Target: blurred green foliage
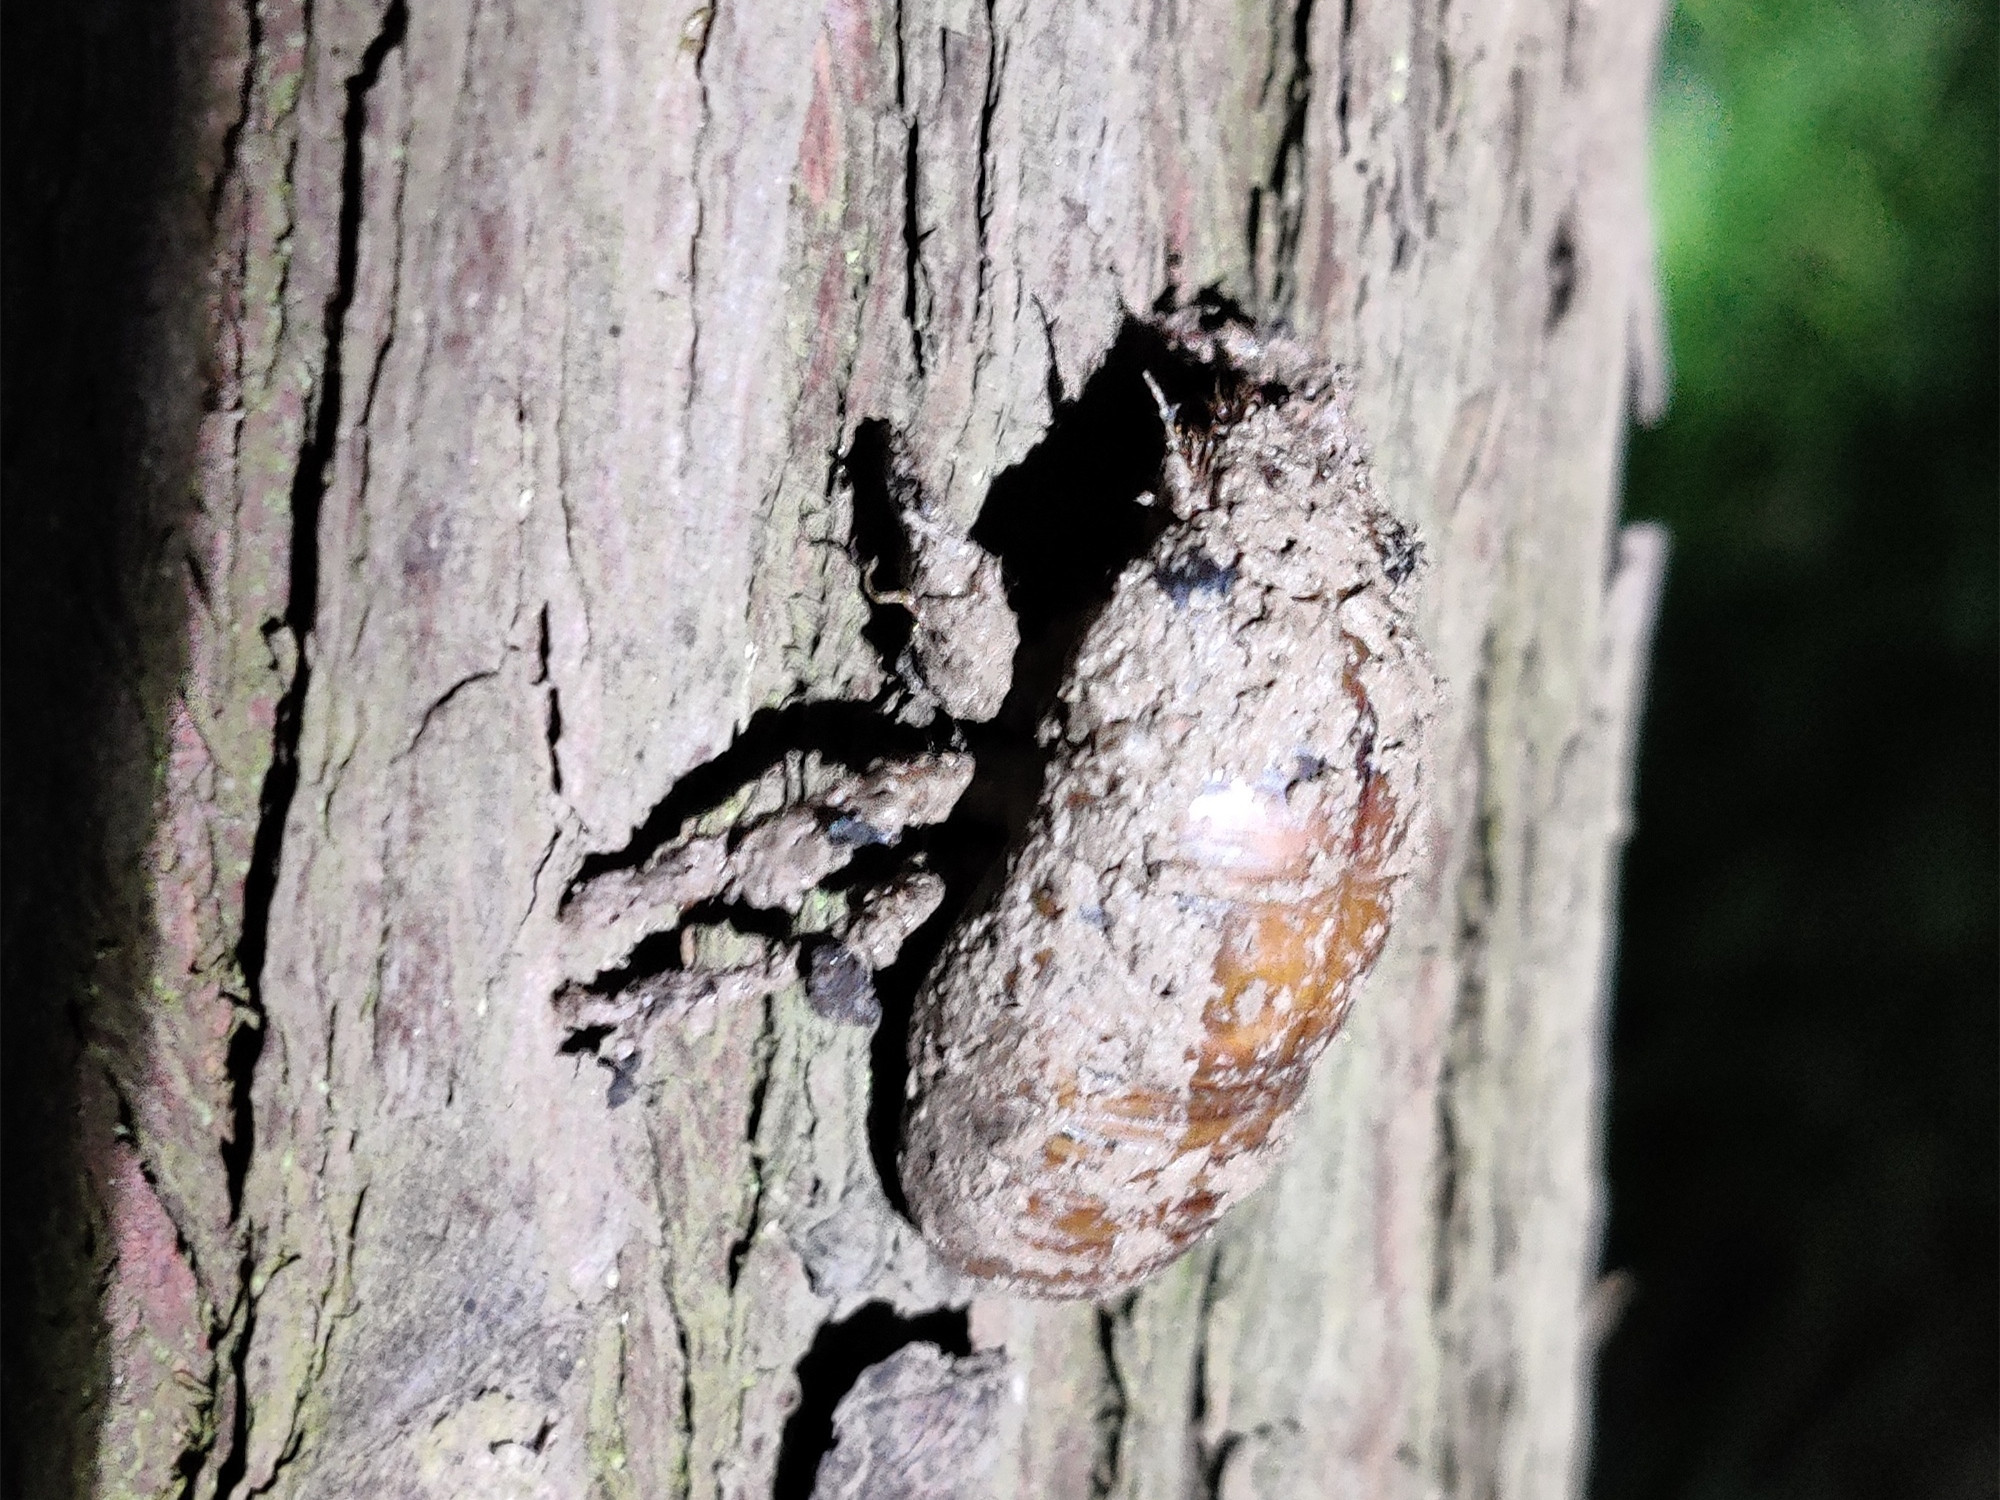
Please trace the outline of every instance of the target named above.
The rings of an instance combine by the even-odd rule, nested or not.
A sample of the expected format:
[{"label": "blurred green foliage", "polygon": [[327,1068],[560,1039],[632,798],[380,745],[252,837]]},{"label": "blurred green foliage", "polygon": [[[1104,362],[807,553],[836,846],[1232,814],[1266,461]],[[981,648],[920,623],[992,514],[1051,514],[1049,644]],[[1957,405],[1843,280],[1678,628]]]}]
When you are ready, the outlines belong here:
[{"label": "blurred green foliage", "polygon": [[1669,523],[1677,545],[1660,631],[1627,876],[1613,1064],[1607,1266],[1630,1271],[1637,1295],[1602,1359],[1594,1491],[1601,1498],[1994,1495],[1999,1310],[1996,1306],[1996,763],[1996,423],[2000,425],[1995,18],[1991,5],[1880,0],[1684,0],[1667,36],[1657,117],[1655,195],[1675,366],[1674,405],[1663,425],[1632,440],[1627,509]]}]

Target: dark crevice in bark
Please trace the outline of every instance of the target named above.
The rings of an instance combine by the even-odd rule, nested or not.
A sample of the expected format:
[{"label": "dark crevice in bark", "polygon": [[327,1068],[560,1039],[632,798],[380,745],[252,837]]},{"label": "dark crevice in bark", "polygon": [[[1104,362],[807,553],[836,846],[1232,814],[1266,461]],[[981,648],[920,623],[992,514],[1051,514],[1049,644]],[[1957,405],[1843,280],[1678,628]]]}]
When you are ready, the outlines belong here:
[{"label": "dark crevice in bark", "polygon": [[281,631],[289,635],[294,675],[276,706],[272,760],[260,795],[260,815],[244,889],[244,929],[236,950],[254,1019],[238,1028],[230,1044],[229,1070],[234,1090],[235,1132],[224,1151],[232,1219],[240,1213],[242,1185],[252,1149],[251,1076],[262,1046],[264,1011],[262,981],[270,915],[277,883],[285,820],[298,778],[297,743],[310,676],[307,648],[317,608],[317,523],[341,423],[341,351],[345,317],[352,300],[358,257],[367,99],[389,51],[402,41],[408,17],[402,0],[393,0],[356,73],[348,81],[335,279],[325,315],[325,353],[318,408],[300,453],[291,494],[293,524],[286,617],[266,625],[267,638]]},{"label": "dark crevice in bark", "polygon": [[1340,154],[1344,160],[1351,153],[1350,117],[1353,71],[1352,41],[1354,32],[1355,0],[1342,0],[1340,31],[1340,65],[1335,110],[1335,116]]},{"label": "dark crevice in bark", "polygon": [[257,1300],[250,1290],[255,1269],[255,1247],[247,1244],[238,1267],[240,1316],[236,1334],[229,1353],[230,1379],[233,1392],[231,1429],[227,1449],[217,1471],[214,1493],[223,1500],[233,1496],[244,1479],[247,1468],[250,1406],[247,1372],[248,1353],[256,1326]]},{"label": "dark crevice in bark", "polygon": [[208,219],[220,238],[227,233],[219,223],[226,190],[236,171],[242,138],[251,118],[258,72],[256,65],[263,48],[263,20],[261,7],[256,0],[249,0],[243,7],[246,28],[242,71],[238,86],[236,115],[224,132],[218,169],[210,186],[208,198]]},{"label": "dark crevice in bark", "polygon": [[172,1211],[154,1165],[139,1146],[140,1130],[128,1095],[114,1069],[106,1067],[99,1070],[114,1104],[118,1135],[131,1147],[141,1176],[159,1203],[161,1210],[174,1230],[176,1254],[187,1264],[197,1286],[207,1286],[192,1244]]},{"label": "dark crevice in bark", "polygon": [[[1445,143],[1448,155],[1452,144],[1449,133],[1450,116],[1455,101],[1456,79],[1456,63],[1446,42],[1440,37],[1432,48],[1433,68],[1437,83],[1435,106],[1432,112],[1432,129]],[[1428,204],[1431,221],[1429,232],[1434,236],[1437,205],[1434,199]]]},{"label": "dark crevice in bark", "polygon": [[1565,7],[1561,55],[1561,78],[1565,87],[1574,87],[1578,81],[1577,58],[1577,47],[1581,17],[1579,0],[1568,0]]},{"label": "dark crevice in bark", "polygon": [[916,379],[921,380],[927,375],[924,348],[924,270],[922,256],[922,235],[918,213],[918,179],[920,155],[920,127],[912,120],[906,132],[902,230],[904,243],[906,281],[903,313],[908,332]]},{"label": "dark crevice in bark", "polygon": [[923,290],[922,234],[918,210],[921,137],[919,123],[909,112],[907,93],[907,66],[904,6],[898,1],[894,20],[895,104],[907,124],[903,167],[902,222],[906,282],[903,310],[916,377],[923,380],[926,370],[923,340],[924,303]]},{"label": "dark crevice in bark", "polygon": [[397,758],[401,759],[412,754],[423,740],[436,716],[453,703],[462,692],[469,688],[493,679],[499,675],[498,669],[480,669],[464,676],[452,683],[425,708],[409,741]]},{"label": "dark crevice in bark", "polygon": [[[1203,1452],[1203,1460],[1194,1477],[1194,1500],[1219,1500],[1230,1460],[1246,1440],[1267,1439],[1280,1433],[1295,1437],[1300,1433],[1300,1424],[1292,1419],[1278,1422],[1259,1424],[1243,1432],[1227,1432],[1208,1450]],[[1404,1458],[1409,1450],[1398,1449],[1398,1458]]]},{"label": "dark crevice in bark", "polygon": [[[397,322],[403,288],[404,250],[404,207],[409,175],[407,165],[412,125],[405,113],[402,132],[388,147],[387,162],[393,177],[394,188],[387,206],[388,229],[378,237],[389,247],[388,288],[381,335],[368,364],[359,410],[350,426],[364,433],[371,429],[377,398],[390,354],[395,347]],[[365,441],[359,445],[359,471],[356,489],[365,493],[371,473],[372,445]],[[518,425],[526,419],[517,399],[516,420]]]},{"label": "dark crevice in bark", "polygon": [[1002,61],[1001,35],[997,23],[995,0],[985,0],[984,13],[988,39],[987,72],[984,86],[977,138],[974,191],[974,201],[978,270],[975,295],[974,326],[979,326],[980,315],[986,309],[991,277],[991,258],[988,234],[991,212],[991,133],[998,102]]},{"label": "dark crevice in bark", "polygon": [[1463,1167],[1456,1091],[1468,1066],[1475,1061],[1486,1000],[1486,971],[1489,934],[1499,882],[1499,809],[1492,781],[1490,734],[1491,679],[1494,669],[1495,640],[1490,630],[1482,646],[1480,673],[1471,685],[1468,743],[1476,768],[1474,842],[1468,862],[1459,879],[1454,956],[1459,975],[1458,992],[1440,1070],[1437,1097],[1437,1150],[1431,1302],[1434,1313],[1445,1309],[1453,1290],[1456,1246],[1464,1231],[1460,1176]]},{"label": "dark crevice in bark", "polygon": [[1259,252],[1263,237],[1266,188],[1260,183],[1250,188],[1244,224],[1244,231],[1250,269],[1251,286],[1250,295],[1253,301],[1258,299],[1260,289],[1256,285]]},{"label": "dark crevice in bark", "polygon": [[1201,1444],[1200,1461],[1195,1477],[1195,1494],[1198,1500],[1219,1500],[1222,1477],[1230,1457],[1243,1440],[1240,1433],[1226,1433],[1213,1445]]},{"label": "dark crevice in bark", "polygon": [[564,792],[560,748],[563,726],[559,689],[550,674],[549,665],[551,646],[548,605],[544,603],[539,612],[537,643],[537,673],[535,681],[545,687],[544,737],[549,759],[551,792],[559,797]]},{"label": "dark crevice in bark", "polygon": [[1188,1429],[1196,1450],[1196,1493],[1200,1500],[1216,1500],[1223,1468],[1230,1451],[1240,1440],[1240,1434],[1227,1431],[1212,1443],[1202,1437],[1209,1410],[1209,1322],[1217,1297],[1221,1259],[1219,1248],[1211,1247],[1196,1318],[1197,1334],[1188,1423]]},{"label": "dark crevice in bark", "polygon": [[195,591],[202,613],[212,616],[215,609],[215,603],[210,591],[208,581],[198,559],[190,548],[183,551],[183,560],[191,585]]},{"label": "dark crevice in bark", "polygon": [[894,80],[894,101],[898,112],[907,111],[907,68],[905,18],[905,7],[902,0],[898,0],[894,8],[893,35],[895,75]]},{"label": "dark crevice in bark", "polygon": [[924,379],[924,233],[918,217],[918,163],[922,157],[922,131],[910,109],[910,71],[901,0],[896,5],[896,108],[904,121],[902,153],[902,319],[910,331],[910,355],[918,380]]},{"label": "dark crevice in bark", "polygon": [[693,55],[693,67],[700,100],[700,118],[691,154],[693,166],[693,224],[689,239],[687,304],[690,309],[687,372],[688,403],[682,417],[691,419],[699,400],[699,358],[703,328],[700,315],[703,242],[708,210],[701,192],[706,166],[706,145],[712,117],[712,109],[704,66],[714,27],[714,8],[708,5],[694,14],[701,17]]},{"label": "dark crevice in bark", "polygon": [[1302,227],[1306,190],[1305,144],[1312,83],[1310,48],[1314,0],[1299,0],[1291,18],[1290,71],[1285,84],[1285,119],[1266,182],[1252,191],[1248,228],[1251,266],[1256,267],[1267,219],[1274,238],[1271,259],[1271,286],[1253,289],[1267,314],[1283,319],[1295,294],[1297,247]]},{"label": "dark crevice in bark", "polygon": [[772,1493],[774,1500],[805,1500],[811,1496],[820,1461],[833,1448],[834,1410],[865,1370],[912,1343],[932,1343],[951,1356],[964,1357],[971,1353],[968,1319],[963,1309],[943,1309],[908,1317],[900,1316],[886,1303],[872,1301],[844,1320],[823,1326],[796,1368],[801,1400],[783,1430]]},{"label": "dark crevice in bark", "polygon": [[901,0],[896,0],[896,108],[904,121],[904,141],[902,145],[902,317],[910,330],[910,356],[916,365],[916,379],[924,379],[924,238],[915,209],[918,201],[918,161],[922,155],[922,135],[914,114],[910,114],[910,72]]},{"label": "dark crevice in bark", "polygon": [[1130,1411],[1130,1400],[1116,1354],[1116,1332],[1120,1323],[1128,1321],[1137,1294],[1129,1294],[1112,1307],[1096,1310],[1096,1338],[1105,1381],[1095,1420],[1099,1446],[1090,1480],[1091,1500],[1100,1500],[1114,1491],[1119,1481],[1124,1430]]},{"label": "dark crevice in bark", "polygon": [[925,375],[922,328],[920,322],[922,263],[918,200],[920,143],[920,125],[909,109],[907,91],[907,65],[904,5],[898,0],[893,25],[895,78],[894,89],[895,106],[905,122],[902,194],[902,230],[906,279],[903,310],[915,373],[920,381]]},{"label": "dark crevice in bark", "polygon": [[767,993],[762,1000],[762,1023],[753,1051],[753,1073],[745,1126],[745,1138],[749,1144],[752,1173],[751,1193],[743,1228],[730,1247],[727,1259],[727,1287],[733,1293],[738,1283],[743,1263],[761,1227],[764,1188],[763,1161],[758,1142],[776,1049],[775,998]]},{"label": "dark crevice in bark", "polygon": [[[318,520],[341,425],[342,346],[346,315],[353,298],[359,255],[367,101],[388,55],[404,38],[408,16],[403,0],[392,0],[379,30],[347,83],[335,275],[325,314],[325,349],[318,407],[301,449],[291,492],[292,528],[288,600],[284,619],[267,624],[265,635],[288,634],[294,674],[275,707],[272,760],[261,790],[258,822],[244,885],[243,931],[235,954],[245,982],[247,1011],[231,1036],[226,1063],[232,1091],[232,1130],[223,1152],[231,1219],[240,1219],[244,1186],[254,1145],[253,1079],[264,1041],[266,1020],[263,981],[270,917],[279,874],[285,823],[298,780],[297,747],[311,673],[307,650],[317,610]],[[217,1494],[228,1495],[243,1478],[246,1465],[249,1401],[243,1366],[255,1320],[255,1297],[249,1290],[256,1250],[246,1246],[242,1274],[241,1328],[232,1346],[236,1432],[217,1476]]]},{"label": "dark crevice in bark", "polygon": [[669,1277],[668,1301],[673,1321],[674,1337],[678,1353],[680,1374],[677,1407],[679,1429],[685,1442],[692,1446],[695,1430],[695,1400],[693,1376],[694,1366],[686,1325],[677,1305],[673,1302]]},{"label": "dark crevice in bark", "polygon": [[1544,328],[1544,333],[1553,333],[1567,315],[1573,303],[1579,279],[1579,260],[1574,225],[1570,215],[1565,215],[1559,222],[1549,250],[1547,265],[1549,296]]}]

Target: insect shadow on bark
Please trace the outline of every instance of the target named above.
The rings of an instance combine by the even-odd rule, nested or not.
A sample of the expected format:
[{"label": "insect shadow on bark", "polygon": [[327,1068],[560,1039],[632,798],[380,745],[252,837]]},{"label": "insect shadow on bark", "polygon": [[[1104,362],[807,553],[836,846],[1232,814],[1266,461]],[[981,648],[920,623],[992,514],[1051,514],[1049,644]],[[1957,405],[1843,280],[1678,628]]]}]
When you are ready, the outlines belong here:
[{"label": "insect shadow on bark", "polygon": [[963,1357],[972,1353],[967,1315],[960,1309],[944,1309],[911,1317],[900,1316],[886,1303],[870,1302],[845,1319],[824,1325],[797,1366],[801,1400],[783,1430],[772,1493],[774,1500],[809,1500],[822,1458],[833,1447],[835,1410],[865,1370],[912,1343],[932,1343],[948,1355]]}]

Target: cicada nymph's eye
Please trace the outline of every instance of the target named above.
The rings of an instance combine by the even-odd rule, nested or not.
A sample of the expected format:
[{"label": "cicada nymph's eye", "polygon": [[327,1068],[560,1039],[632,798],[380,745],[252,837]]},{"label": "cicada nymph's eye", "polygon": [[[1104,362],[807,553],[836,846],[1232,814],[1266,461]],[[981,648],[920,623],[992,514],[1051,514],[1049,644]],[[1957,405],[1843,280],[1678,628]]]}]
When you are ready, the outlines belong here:
[{"label": "cicada nymph's eye", "polygon": [[[1209,425],[1175,434],[1185,492],[1171,498],[1183,521],[1125,573],[1082,643],[1062,696],[1061,733],[1037,810],[996,901],[954,931],[916,1002],[901,1176],[911,1210],[933,1247],[962,1270],[1040,1295],[1088,1297],[1130,1285],[1176,1257],[1269,1173],[1310,1075],[1387,938],[1425,797],[1424,743],[1436,682],[1409,623],[1414,543],[1377,501],[1335,387],[1294,346],[1263,344],[1268,370],[1223,364]],[[1179,319],[1166,330],[1195,359],[1241,361],[1245,351]]]}]

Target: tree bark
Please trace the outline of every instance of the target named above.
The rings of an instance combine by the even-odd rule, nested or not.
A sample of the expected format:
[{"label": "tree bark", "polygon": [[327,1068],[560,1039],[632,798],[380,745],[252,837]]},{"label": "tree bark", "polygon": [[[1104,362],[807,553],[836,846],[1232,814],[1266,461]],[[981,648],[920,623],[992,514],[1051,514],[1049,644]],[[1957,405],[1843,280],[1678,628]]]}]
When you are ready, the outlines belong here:
[{"label": "tree bark", "polygon": [[[1657,6],[1443,4],[783,7],[264,3],[187,8],[163,49],[175,103],[162,135],[138,332],[113,388],[130,391],[113,512],[128,532],[98,676],[107,680],[77,906],[10,909],[10,942],[50,1013],[80,1018],[46,1045],[79,1146],[46,1171],[96,1230],[35,1249],[36,1287],[84,1320],[37,1338],[34,1494],[804,1496],[855,1377],[875,1369],[839,1416],[849,1493],[866,1422],[989,1430],[974,1467],[995,1496],[1562,1495],[1580,1483],[1599,1190],[1596,1135],[1613,878],[1659,542],[1614,527],[1623,423],[1660,389],[1643,170]],[[966,528],[1033,484],[1083,501],[1137,374],[1113,356],[1130,318],[1210,288],[1346,368],[1383,493],[1429,550],[1421,625],[1448,692],[1435,740],[1436,835],[1384,959],[1314,1085],[1279,1177],[1150,1285],[1102,1307],[986,1295],[940,1268],[888,1203],[869,1111],[884,1042],[814,1013],[796,984],[654,1026],[629,1074],[606,1074],[551,1003],[569,972],[558,905],[579,870],[640,848],[697,767],[812,722],[791,705],[871,699],[882,687],[851,482],[857,438],[891,432],[933,514]],[[894,1351],[929,1340],[999,1395],[910,1417],[934,1376]]]}]

